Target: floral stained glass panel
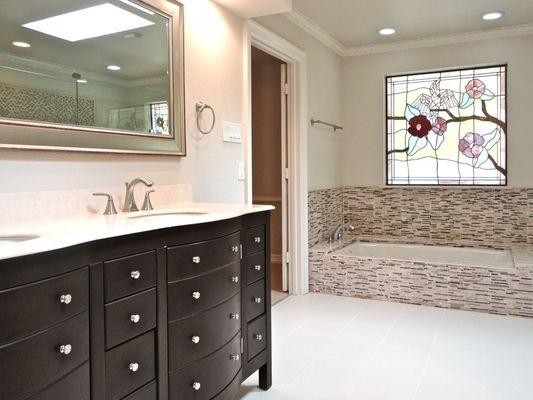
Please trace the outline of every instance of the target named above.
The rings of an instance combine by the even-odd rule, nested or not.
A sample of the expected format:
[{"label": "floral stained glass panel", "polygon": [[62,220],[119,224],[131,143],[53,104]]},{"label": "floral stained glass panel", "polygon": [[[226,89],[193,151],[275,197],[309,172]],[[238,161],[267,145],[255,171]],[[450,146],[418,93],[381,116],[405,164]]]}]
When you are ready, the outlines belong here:
[{"label": "floral stained glass panel", "polygon": [[497,66],[386,77],[387,100],[386,131],[387,185],[488,185],[503,186],[507,184],[506,65]]}]

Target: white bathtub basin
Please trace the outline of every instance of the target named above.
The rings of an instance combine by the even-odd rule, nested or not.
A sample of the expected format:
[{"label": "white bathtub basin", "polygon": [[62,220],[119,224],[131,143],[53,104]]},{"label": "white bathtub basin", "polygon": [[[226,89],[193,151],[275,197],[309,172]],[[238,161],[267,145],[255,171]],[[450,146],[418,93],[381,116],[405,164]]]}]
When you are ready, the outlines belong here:
[{"label": "white bathtub basin", "polygon": [[468,248],[461,248],[442,246],[412,245],[384,243],[360,242],[356,242],[336,251],[337,254],[350,255],[361,257],[375,258],[421,262],[431,264],[443,264],[469,266],[476,266],[506,268],[513,268],[514,265],[511,250],[499,250]]}]

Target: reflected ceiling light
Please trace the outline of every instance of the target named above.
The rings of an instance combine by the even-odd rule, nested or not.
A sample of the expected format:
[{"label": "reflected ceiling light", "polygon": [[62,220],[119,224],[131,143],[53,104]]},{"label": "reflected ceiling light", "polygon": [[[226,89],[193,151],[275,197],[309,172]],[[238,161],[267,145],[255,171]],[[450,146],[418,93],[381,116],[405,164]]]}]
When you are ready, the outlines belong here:
[{"label": "reflected ceiling light", "polygon": [[82,79],[77,79],[77,83],[83,84],[88,83],[87,79],[81,78]]},{"label": "reflected ceiling light", "polygon": [[97,6],[87,8],[41,20],[24,24],[24,27],[52,36],[72,42],[88,39],[144,27],[154,25],[154,23],[116,6],[109,3],[105,3]]},{"label": "reflected ceiling light", "polygon": [[106,68],[111,71],[117,71],[121,70],[121,67],[117,65],[108,65]]},{"label": "reflected ceiling light", "polygon": [[127,0],[119,0],[123,3],[135,8],[144,12],[150,15],[154,15],[155,13],[148,9],[131,1]]},{"label": "reflected ceiling light", "polygon": [[16,41],[12,42],[12,45],[17,46],[15,47],[28,48],[32,46],[29,43],[20,41]]},{"label": "reflected ceiling light", "polygon": [[498,11],[494,12],[491,12],[487,13],[482,16],[483,19],[488,21],[500,19],[504,14],[504,12]]},{"label": "reflected ceiling light", "polygon": [[380,35],[387,36],[395,34],[396,30],[393,28],[380,28],[378,32]]}]

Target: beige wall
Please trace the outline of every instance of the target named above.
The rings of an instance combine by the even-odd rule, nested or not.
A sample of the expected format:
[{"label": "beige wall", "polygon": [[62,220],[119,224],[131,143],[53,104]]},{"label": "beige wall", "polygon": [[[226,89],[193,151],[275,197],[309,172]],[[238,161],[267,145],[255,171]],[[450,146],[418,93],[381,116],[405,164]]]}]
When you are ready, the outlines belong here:
[{"label": "beige wall", "polygon": [[384,139],[384,77],[390,74],[477,65],[503,63],[508,63],[508,119],[509,125],[508,152],[509,185],[517,187],[533,186],[533,126],[531,122],[531,112],[533,85],[531,74],[533,63],[533,36],[517,37],[419,49],[348,58],[343,61],[342,87],[343,121],[346,129],[343,134],[342,155],[342,169],[343,185],[366,185],[375,186],[384,184]]},{"label": "beige wall", "polygon": [[[342,124],[341,105],[341,64],[342,60],[338,55],[284,17],[280,15],[257,18],[256,21],[305,51],[307,55],[308,75],[308,118],[314,118],[336,123]],[[309,190],[341,185],[341,165],[342,133],[333,133],[332,129],[317,126],[312,128],[309,124],[308,149],[308,176]]]},{"label": "beige wall", "polygon": [[[48,190],[79,189],[98,187],[114,187],[136,176],[150,177],[158,184],[192,183],[195,201],[241,202],[245,199],[243,183],[238,180],[238,161],[243,159],[242,145],[222,143],[222,120],[242,123],[243,73],[243,20],[208,0],[185,0],[185,50],[187,153],[186,158],[170,157],[115,155],[32,151],[0,150],[0,192],[18,192]],[[195,126],[195,104],[198,100],[212,104],[217,113],[217,123],[212,135],[200,135]]]}]

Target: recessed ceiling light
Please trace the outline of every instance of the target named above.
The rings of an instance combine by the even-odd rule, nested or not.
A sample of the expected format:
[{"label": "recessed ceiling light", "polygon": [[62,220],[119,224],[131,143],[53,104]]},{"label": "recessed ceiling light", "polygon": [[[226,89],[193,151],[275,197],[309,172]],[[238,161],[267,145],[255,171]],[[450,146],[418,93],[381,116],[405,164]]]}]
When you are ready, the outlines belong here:
[{"label": "recessed ceiling light", "polygon": [[78,41],[149,26],[154,24],[154,23],[139,16],[109,3],[105,3],[97,6],[87,8],[41,20],[24,24],[24,27],[49,35],[72,42]]},{"label": "recessed ceiling light", "polygon": [[106,68],[111,71],[117,71],[121,70],[121,67],[117,65],[108,65]]},{"label": "recessed ceiling light", "polygon": [[15,41],[11,43],[14,45],[14,46],[24,48],[28,48],[32,46],[29,43],[20,41]]},{"label": "recessed ceiling light", "polygon": [[496,11],[498,12],[490,12],[483,15],[482,17],[484,20],[488,20],[488,21],[500,19],[504,14],[504,12]]},{"label": "recessed ceiling light", "polygon": [[383,28],[379,29],[378,33],[381,35],[387,36],[395,34],[396,30],[393,28]]},{"label": "recessed ceiling light", "polygon": [[131,1],[127,0],[119,0],[123,3],[142,11],[150,15],[154,15],[155,13],[148,9]]}]

